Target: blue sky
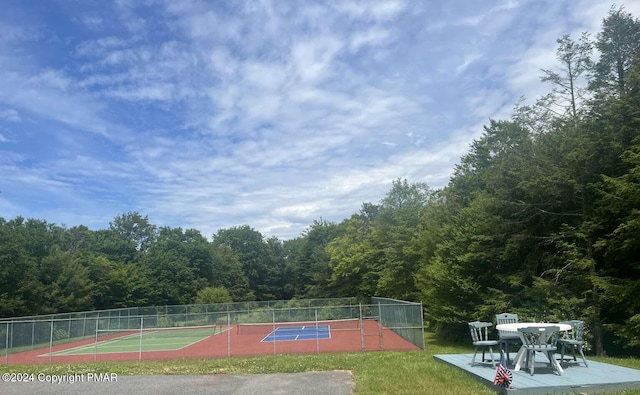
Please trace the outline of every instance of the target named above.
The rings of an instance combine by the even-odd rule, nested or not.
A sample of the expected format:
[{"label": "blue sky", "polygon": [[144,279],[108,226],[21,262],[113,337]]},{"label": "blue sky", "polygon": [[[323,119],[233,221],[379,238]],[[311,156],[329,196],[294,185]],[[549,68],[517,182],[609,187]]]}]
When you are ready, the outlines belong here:
[{"label": "blue sky", "polygon": [[[81,224],[104,230],[116,215],[136,210],[156,225],[198,229],[208,238],[219,229],[248,224],[266,235],[287,239],[300,235],[317,218],[339,221],[358,211],[363,202],[379,202],[397,177],[439,188],[446,185],[457,162],[490,119],[507,118],[521,95],[532,101],[552,88],[539,82],[541,68],[554,68],[556,40],[564,34],[596,33],[611,4],[600,0],[546,0],[318,1],[56,0],[1,0],[0,32],[0,218],[37,218],[70,227]],[[637,17],[640,13],[640,1],[617,2]]]}]

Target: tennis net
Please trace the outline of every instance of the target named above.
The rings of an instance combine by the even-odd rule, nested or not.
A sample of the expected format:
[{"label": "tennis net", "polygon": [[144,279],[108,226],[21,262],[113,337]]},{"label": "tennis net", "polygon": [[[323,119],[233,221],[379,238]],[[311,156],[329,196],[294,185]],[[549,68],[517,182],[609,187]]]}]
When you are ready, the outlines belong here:
[{"label": "tennis net", "polygon": [[98,340],[125,337],[140,337],[148,339],[186,338],[202,338],[212,336],[225,330],[219,325],[204,325],[202,326],[176,327],[156,328],[128,329],[97,329],[96,334]]},{"label": "tennis net", "polygon": [[278,322],[272,323],[242,323],[236,324],[238,334],[243,334],[247,335],[256,334],[267,334],[279,328],[292,328],[320,326],[328,326],[332,331],[341,330],[360,330],[362,326],[362,320],[355,318],[353,319],[327,320],[317,321]]}]

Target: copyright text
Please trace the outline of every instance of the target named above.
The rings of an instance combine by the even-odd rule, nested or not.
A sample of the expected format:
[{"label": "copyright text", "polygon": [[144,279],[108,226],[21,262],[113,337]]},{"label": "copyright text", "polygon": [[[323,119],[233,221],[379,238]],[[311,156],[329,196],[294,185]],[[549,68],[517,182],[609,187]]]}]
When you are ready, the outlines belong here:
[{"label": "copyright text", "polygon": [[107,373],[89,372],[91,373],[61,374],[62,375],[39,373],[2,373],[1,378],[2,382],[20,383],[37,382],[56,384],[73,384],[79,382],[93,382],[97,383],[116,382],[118,378],[116,373]]}]

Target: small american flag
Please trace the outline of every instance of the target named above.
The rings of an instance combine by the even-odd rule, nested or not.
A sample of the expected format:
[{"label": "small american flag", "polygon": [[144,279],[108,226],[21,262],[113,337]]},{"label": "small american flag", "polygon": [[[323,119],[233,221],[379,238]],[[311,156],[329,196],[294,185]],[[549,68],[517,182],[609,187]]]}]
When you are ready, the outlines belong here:
[{"label": "small american flag", "polygon": [[506,360],[505,356],[503,352],[501,352],[501,356],[500,363],[497,368],[495,377],[493,383],[498,386],[508,388],[512,388],[511,385],[513,377],[511,371],[506,368]]}]

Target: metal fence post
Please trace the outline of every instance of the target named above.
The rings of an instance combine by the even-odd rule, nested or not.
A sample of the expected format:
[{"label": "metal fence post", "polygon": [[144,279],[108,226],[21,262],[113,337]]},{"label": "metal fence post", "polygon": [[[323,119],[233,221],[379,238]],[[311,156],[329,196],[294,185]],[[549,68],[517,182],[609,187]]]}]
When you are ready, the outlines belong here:
[{"label": "metal fence post", "polygon": [[379,318],[378,323],[378,330],[379,342],[379,346],[381,351],[384,351],[383,328],[383,326],[381,321]]},{"label": "metal fence post", "polygon": [[359,307],[359,321],[361,340],[361,351],[366,351],[364,335],[364,333],[365,327],[364,329],[365,324],[362,313],[362,305],[360,302]]},{"label": "metal fence post", "polygon": [[54,321],[52,318],[51,323],[50,334],[49,353],[49,357],[48,359],[50,365],[52,362],[52,348],[54,329]]},{"label": "metal fence post", "polygon": [[276,337],[275,332],[276,328],[275,321],[275,309],[273,309],[272,312],[273,331],[273,353],[275,356],[276,352]]},{"label": "metal fence post", "polygon": [[319,348],[319,343],[318,324],[318,310],[316,306],[315,311],[315,321],[316,329],[315,327],[316,339],[316,351],[318,355],[320,351]]},{"label": "metal fence post", "polygon": [[95,318],[95,333],[94,352],[94,362],[97,361],[98,343],[98,339],[99,319],[99,314],[98,317]]},{"label": "metal fence post", "polygon": [[421,334],[421,340],[422,350],[424,350],[426,349],[424,329],[424,314],[423,305],[421,301],[420,304],[420,318],[421,328],[420,326]]},{"label": "metal fence post", "polygon": [[6,337],[5,356],[5,362],[8,366],[8,358],[9,340],[9,322],[6,322]]},{"label": "metal fence post", "polygon": [[140,319],[140,330],[139,349],[139,361],[141,361],[142,352],[143,342],[143,326],[144,316],[141,316]]}]

